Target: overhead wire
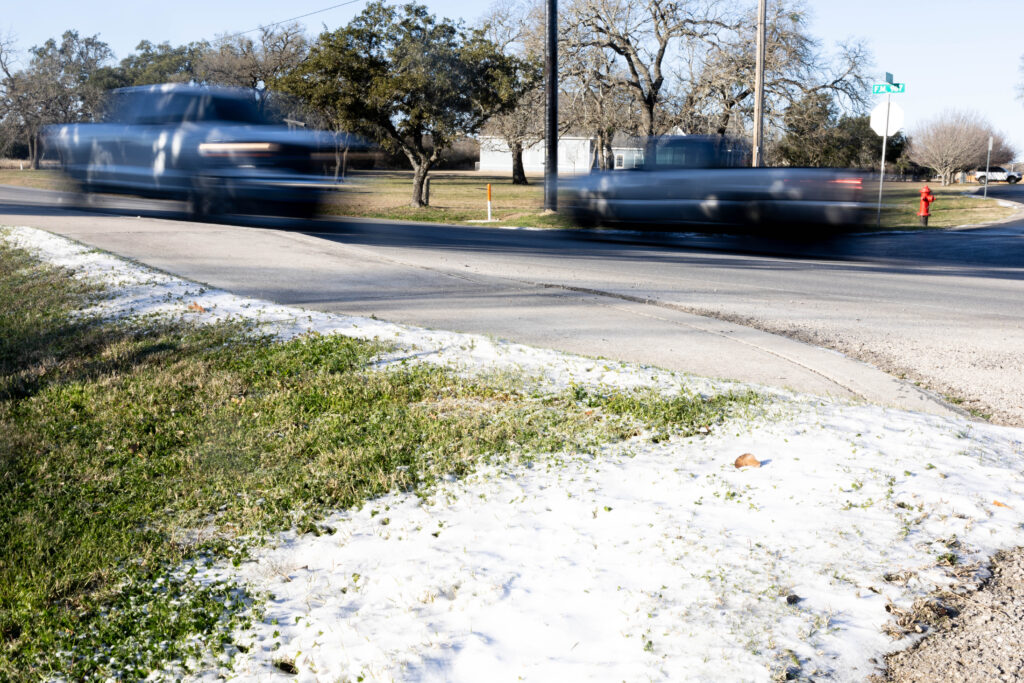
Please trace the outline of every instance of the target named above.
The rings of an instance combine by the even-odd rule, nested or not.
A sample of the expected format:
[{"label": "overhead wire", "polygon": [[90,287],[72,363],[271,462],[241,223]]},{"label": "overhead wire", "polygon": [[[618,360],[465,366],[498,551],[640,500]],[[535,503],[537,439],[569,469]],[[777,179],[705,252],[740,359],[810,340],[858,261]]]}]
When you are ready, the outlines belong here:
[{"label": "overhead wire", "polygon": [[252,32],[281,25],[286,23],[291,22],[345,6],[367,1],[365,0],[346,0],[348,1],[333,5],[298,16],[271,23],[261,25],[252,29],[238,32],[225,36],[224,39],[229,39]]}]

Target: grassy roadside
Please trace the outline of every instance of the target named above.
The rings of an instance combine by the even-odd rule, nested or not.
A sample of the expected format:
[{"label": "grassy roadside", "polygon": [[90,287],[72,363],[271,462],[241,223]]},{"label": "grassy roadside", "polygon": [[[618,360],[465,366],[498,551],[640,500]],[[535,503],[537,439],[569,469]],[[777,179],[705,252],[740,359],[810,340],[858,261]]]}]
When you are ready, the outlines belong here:
[{"label": "grassy roadside", "polygon": [[430,222],[461,223],[485,220],[487,216],[487,185],[492,185],[492,218],[497,220],[491,226],[517,226],[551,228],[563,228],[574,227],[567,217],[557,214],[543,214],[543,178],[531,177],[528,185],[513,185],[509,176],[489,175],[471,172],[434,172],[430,174],[430,206],[422,208],[409,207],[412,185],[410,172],[395,171],[391,172],[365,172],[352,176],[349,184],[340,190],[335,200],[328,205],[328,214]]},{"label": "grassy roadside", "polygon": [[0,185],[7,185],[39,189],[58,190],[68,190],[72,189],[71,183],[58,171],[54,169],[45,169],[33,170],[26,167],[24,170],[0,166]]},{"label": "grassy roadside", "polygon": [[[927,184],[935,199],[930,208],[929,228],[945,228],[993,222],[1009,218],[1017,209],[1000,205],[997,200],[963,195],[973,187],[969,185],[954,185],[943,187],[935,183],[909,182],[891,182],[883,185],[883,196],[882,227],[890,229],[922,229],[917,213],[920,205],[920,190]],[[873,197],[877,198],[877,183],[873,190]]]},{"label": "grassy roadside", "polygon": [[[543,187],[541,178],[530,178],[531,185],[513,186],[510,177],[463,172],[436,172],[431,174],[431,207],[415,209],[408,206],[411,190],[411,174],[403,172],[380,172],[353,176],[350,185],[341,190],[329,212],[340,215],[434,222],[459,223],[486,218],[486,184],[492,185],[492,215],[500,221],[489,225],[537,227],[573,227],[565,216],[543,214]],[[953,227],[1002,220],[1014,214],[1015,209],[999,205],[997,201],[964,196],[971,186],[956,185],[947,187],[928,184],[937,200],[932,204],[928,229]],[[883,186],[882,229],[922,229],[917,215],[921,188],[927,183],[889,182]],[[871,203],[877,199],[877,185],[865,185],[864,198]]]},{"label": "grassy roadside", "polygon": [[239,324],[197,325],[177,320],[142,324],[106,322],[73,314],[103,292],[0,242],[0,544],[0,680],[40,679],[59,674],[70,680],[112,677],[138,679],[170,662],[186,663],[209,657],[227,658],[243,646],[232,635],[259,615],[260,598],[231,583],[200,585],[176,568],[186,559],[243,561],[246,550],[264,535],[286,528],[312,533],[331,533],[318,522],[326,511],[353,506],[391,489],[426,491],[442,476],[463,474],[488,457],[589,448],[646,431],[653,438],[697,432],[757,403],[754,394],[664,397],[647,392],[600,394],[580,386],[555,395],[525,391],[513,377],[465,379],[439,368],[406,364],[384,372],[370,367],[384,346],[341,337],[310,336],[276,344]]}]

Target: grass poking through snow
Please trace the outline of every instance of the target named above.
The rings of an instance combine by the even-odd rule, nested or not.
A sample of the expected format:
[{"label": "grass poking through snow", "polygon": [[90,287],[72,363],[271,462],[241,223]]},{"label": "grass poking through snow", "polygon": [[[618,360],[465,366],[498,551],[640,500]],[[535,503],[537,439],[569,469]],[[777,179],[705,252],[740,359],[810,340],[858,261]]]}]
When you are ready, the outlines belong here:
[{"label": "grass poking through snow", "polygon": [[0,243],[0,561],[0,679],[141,677],[172,662],[180,668],[205,657],[229,658],[236,650],[231,635],[259,612],[260,598],[231,583],[200,585],[178,569],[187,558],[241,557],[263,535],[289,527],[320,534],[319,519],[330,510],[354,506],[391,490],[427,490],[443,476],[462,476],[484,459],[580,449],[646,432],[657,438],[706,430],[757,399],[749,393],[706,399],[696,395],[665,397],[656,393],[602,393],[577,387],[556,395],[525,391],[512,377],[467,379],[442,368],[413,364],[376,370],[384,345],[336,336],[306,336],[279,344],[240,323],[202,325],[179,321],[111,322],[77,315],[101,289]]}]

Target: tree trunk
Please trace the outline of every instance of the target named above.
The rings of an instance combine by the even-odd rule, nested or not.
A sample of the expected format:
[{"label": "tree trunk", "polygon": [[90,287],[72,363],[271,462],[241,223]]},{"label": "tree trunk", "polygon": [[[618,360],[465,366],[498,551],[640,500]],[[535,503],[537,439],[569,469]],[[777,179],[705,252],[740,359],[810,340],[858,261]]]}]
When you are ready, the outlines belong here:
[{"label": "tree trunk", "polygon": [[428,205],[424,191],[426,178],[429,171],[429,165],[423,162],[420,162],[413,165],[414,176],[413,179],[413,188],[412,199],[410,205],[415,208],[421,208]]},{"label": "tree trunk", "polygon": [[31,134],[28,139],[31,167],[34,171],[40,169],[40,136],[37,134]]},{"label": "tree trunk", "polygon": [[605,130],[598,130],[596,134],[595,147],[595,154],[597,158],[597,163],[599,170],[604,171],[608,170],[608,166],[606,152]]},{"label": "tree trunk", "polygon": [[641,110],[642,112],[642,131],[644,136],[649,139],[653,138],[654,134],[654,112],[656,101],[653,97],[648,97],[642,104]]},{"label": "tree trunk", "polygon": [[512,185],[528,185],[523,162],[523,147],[522,142],[517,142],[511,145],[512,159]]}]

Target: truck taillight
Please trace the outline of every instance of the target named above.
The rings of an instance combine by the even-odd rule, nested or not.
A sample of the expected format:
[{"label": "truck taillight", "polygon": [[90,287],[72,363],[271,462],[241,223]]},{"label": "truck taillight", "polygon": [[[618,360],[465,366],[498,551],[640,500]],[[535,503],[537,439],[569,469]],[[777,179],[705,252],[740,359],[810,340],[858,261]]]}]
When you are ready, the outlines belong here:
[{"label": "truck taillight", "polygon": [[830,181],[832,183],[851,187],[859,189],[862,187],[862,178],[844,178],[840,179],[837,179]]}]

